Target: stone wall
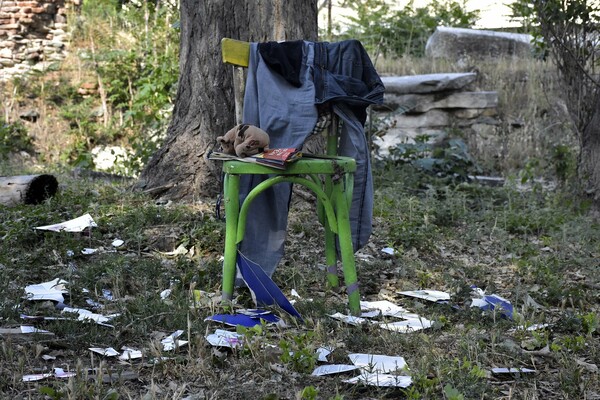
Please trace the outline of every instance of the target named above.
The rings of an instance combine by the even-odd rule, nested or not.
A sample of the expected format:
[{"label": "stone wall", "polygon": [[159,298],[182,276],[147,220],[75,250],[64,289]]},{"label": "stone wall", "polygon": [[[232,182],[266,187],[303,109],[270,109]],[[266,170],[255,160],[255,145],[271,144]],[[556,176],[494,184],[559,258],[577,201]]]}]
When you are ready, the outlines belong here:
[{"label": "stone wall", "polygon": [[81,5],[81,0],[36,0],[28,1],[0,0],[0,80],[7,79],[12,76],[25,74],[32,69],[44,69],[49,63],[64,59],[68,41],[67,26],[67,16],[70,9],[76,9]]},{"label": "stone wall", "polygon": [[494,91],[479,91],[473,86],[477,77],[477,73],[447,73],[407,76],[395,76],[381,77],[386,89],[383,106],[375,109],[377,117],[387,122],[389,128],[373,139],[376,149],[376,157],[390,158],[390,148],[402,143],[411,143],[418,136],[427,136],[430,142],[441,141],[449,135],[462,137],[468,145],[470,153],[477,159],[490,161],[501,157],[503,148],[499,133],[501,122],[498,116],[498,93]]}]

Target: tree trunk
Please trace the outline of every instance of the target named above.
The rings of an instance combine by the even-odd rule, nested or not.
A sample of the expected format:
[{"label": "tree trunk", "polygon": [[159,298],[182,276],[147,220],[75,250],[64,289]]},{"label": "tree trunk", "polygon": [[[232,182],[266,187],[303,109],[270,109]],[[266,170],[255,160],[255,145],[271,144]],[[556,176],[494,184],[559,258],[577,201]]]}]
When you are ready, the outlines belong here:
[{"label": "tree trunk", "polygon": [[586,126],[581,134],[581,147],[578,168],[579,180],[583,183],[586,194],[590,195],[596,205],[600,207],[600,89],[598,89],[596,96],[594,110],[590,121]]},{"label": "tree trunk", "polygon": [[220,40],[225,37],[246,41],[293,40],[299,39],[317,40],[317,0],[181,0],[181,29],[179,82],[172,120],[169,126],[165,143],[151,158],[141,175],[137,187],[154,195],[173,200],[189,200],[197,197],[212,196],[218,194],[221,164],[207,160],[208,151],[215,146],[217,136],[223,134],[234,125],[233,75],[231,67],[221,62]]}]

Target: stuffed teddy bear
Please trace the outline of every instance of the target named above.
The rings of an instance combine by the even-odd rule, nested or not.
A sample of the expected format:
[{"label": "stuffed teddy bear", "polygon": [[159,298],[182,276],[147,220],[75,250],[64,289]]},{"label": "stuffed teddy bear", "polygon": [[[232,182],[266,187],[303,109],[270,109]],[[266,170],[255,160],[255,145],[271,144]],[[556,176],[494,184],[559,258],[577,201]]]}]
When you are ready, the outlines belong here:
[{"label": "stuffed teddy bear", "polygon": [[238,156],[239,157],[245,157],[257,154],[268,148],[269,142],[269,136],[266,132],[255,126],[246,124],[240,124],[231,129],[223,136],[216,137],[218,142],[219,142],[224,153]]}]

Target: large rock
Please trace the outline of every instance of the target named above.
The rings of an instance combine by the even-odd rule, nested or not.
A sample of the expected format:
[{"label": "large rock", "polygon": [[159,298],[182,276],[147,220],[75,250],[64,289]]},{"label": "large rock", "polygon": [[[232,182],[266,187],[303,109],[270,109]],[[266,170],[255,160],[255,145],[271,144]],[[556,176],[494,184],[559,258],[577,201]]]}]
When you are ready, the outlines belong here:
[{"label": "large rock", "polygon": [[400,107],[406,108],[411,112],[425,112],[434,109],[473,109],[494,108],[498,106],[498,93],[495,91],[481,91],[477,92],[445,92],[437,94],[409,94],[399,95],[387,92],[385,93],[383,106],[388,109],[396,109]]},{"label": "large rock", "polygon": [[430,74],[418,75],[381,77],[386,93],[400,94],[423,93],[433,93],[452,90],[459,90],[464,88],[476,80],[477,73],[440,73],[438,74]]},{"label": "large rock", "polygon": [[531,57],[532,51],[532,35],[492,31],[445,27],[438,27],[427,42],[425,52],[427,56],[434,58],[444,58],[454,60],[469,58],[481,59],[490,58],[514,57],[519,58]]}]

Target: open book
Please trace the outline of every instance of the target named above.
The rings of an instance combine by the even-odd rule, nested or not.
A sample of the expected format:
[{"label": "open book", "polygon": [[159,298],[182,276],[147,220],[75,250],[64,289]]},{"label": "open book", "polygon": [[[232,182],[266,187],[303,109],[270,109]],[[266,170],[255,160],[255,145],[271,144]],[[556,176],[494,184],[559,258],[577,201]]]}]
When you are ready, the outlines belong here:
[{"label": "open book", "polygon": [[297,160],[302,157],[302,153],[297,148],[275,148],[265,150],[265,151],[252,156],[244,157],[237,157],[237,156],[219,152],[213,152],[209,155],[209,159],[214,160],[221,160],[225,161],[232,160],[259,164],[283,170],[292,162]]}]

